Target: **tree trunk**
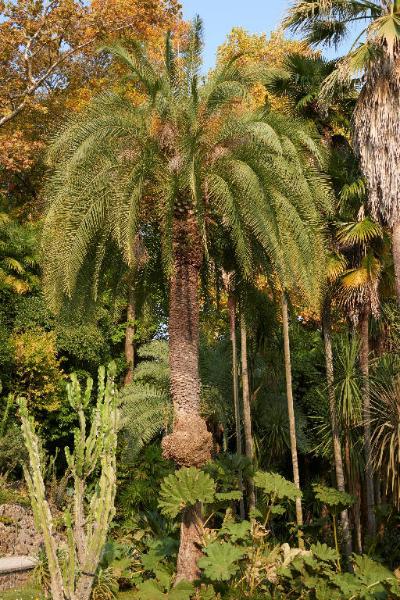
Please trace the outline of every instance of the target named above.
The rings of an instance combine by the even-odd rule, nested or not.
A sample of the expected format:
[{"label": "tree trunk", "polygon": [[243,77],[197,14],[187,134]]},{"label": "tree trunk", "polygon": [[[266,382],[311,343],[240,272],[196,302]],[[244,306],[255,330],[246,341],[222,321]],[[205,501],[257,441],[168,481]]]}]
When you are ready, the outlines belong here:
[{"label": "tree trunk", "polygon": [[[172,434],[165,436],[162,443],[164,457],[173,460],[177,465],[188,467],[192,466],[201,467],[211,458],[212,436],[207,430],[206,424],[200,415],[200,381],[198,364],[199,350],[199,304],[198,293],[199,273],[202,261],[201,239],[198,233],[196,220],[188,218],[174,220],[174,261],[170,284],[169,335],[169,351],[171,390],[174,408],[174,424]],[[194,511],[188,511],[183,515],[176,581],[184,580],[193,581],[200,574],[196,563],[200,552],[197,545],[198,535],[198,514]]]},{"label": "tree trunk", "polygon": [[90,600],[91,595],[94,581],[94,575],[86,574],[80,574],[77,584],[76,589],[74,596],[76,600]]},{"label": "tree trunk", "polygon": [[394,262],[395,275],[395,279],[397,299],[398,304],[400,305],[400,221],[394,225],[392,233],[393,258]]},{"label": "tree trunk", "polygon": [[[282,293],[282,300],[283,333],[284,341],[284,355],[287,399],[289,422],[290,440],[292,460],[293,476],[296,487],[301,491],[298,460],[295,417],[294,408],[292,377],[290,348],[289,331],[288,307],[286,294]],[[299,547],[303,549],[304,545],[301,528],[303,524],[303,516],[301,499],[300,495],[296,500],[296,519],[299,530],[298,537]]]},{"label": "tree trunk", "polygon": [[197,561],[202,555],[201,549],[202,529],[203,518],[202,517],[201,505],[199,502],[195,507],[186,509],[183,514],[181,525],[180,545],[177,563],[177,574],[176,583],[182,580],[194,581],[200,577],[200,571],[197,565]]},{"label": "tree trunk", "polygon": [[[325,350],[326,370],[327,388],[328,392],[329,406],[332,434],[332,442],[335,466],[337,487],[339,491],[345,492],[345,481],[343,465],[342,453],[336,409],[336,404],[334,384],[334,373],[331,332],[330,307],[328,301],[325,306],[323,312],[323,330]],[[352,545],[350,532],[349,517],[347,509],[341,512],[341,520],[344,542],[344,549],[346,557],[349,558],[352,552]]]},{"label": "tree trunk", "polygon": [[125,375],[124,382],[125,385],[132,383],[133,377],[135,358],[135,320],[136,316],[135,311],[135,303],[133,285],[129,291],[128,295],[127,316],[127,323],[125,335],[125,358],[127,365],[127,371]]},{"label": "tree trunk", "polygon": [[[247,349],[247,330],[244,316],[242,312],[240,321],[241,341],[242,390],[243,396],[243,414],[245,445],[245,452],[248,459],[253,463],[254,459],[254,447],[252,431],[251,411],[250,400],[250,392],[248,368]],[[256,503],[255,498],[255,491],[253,479],[249,478],[247,483],[248,493],[248,504],[249,510],[253,509]]]},{"label": "tree trunk", "polygon": [[347,478],[349,483],[349,491],[351,495],[353,495],[356,500],[351,510],[353,518],[354,528],[354,540],[357,553],[362,554],[363,550],[362,541],[361,512],[361,501],[362,493],[359,475],[356,469],[352,468],[350,452],[350,446],[351,444],[349,430],[350,429],[346,428],[345,435],[345,457]]},{"label": "tree trunk", "polygon": [[229,294],[228,299],[228,303],[230,327],[230,335],[232,351],[232,367],[233,389],[234,409],[236,433],[236,451],[238,455],[242,455],[242,439],[241,428],[240,405],[239,394],[238,375],[237,352],[236,323],[236,301],[233,295]]},{"label": "tree trunk", "polygon": [[376,530],[376,526],[374,510],[375,509],[374,492],[374,480],[371,459],[371,419],[370,396],[369,367],[369,310],[365,308],[360,317],[360,336],[361,340],[360,353],[360,366],[363,378],[362,388],[363,402],[364,440],[365,472],[366,494],[367,518],[367,536],[374,537]]},{"label": "tree trunk", "polygon": [[[238,373],[237,352],[236,321],[236,299],[232,293],[228,293],[228,303],[230,327],[230,335],[232,351],[232,367],[233,389],[234,410],[236,433],[236,452],[240,457],[242,454],[242,443],[241,420]],[[244,504],[243,499],[240,502],[240,515],[243,520],[245,517]],[[239,476],[239,488],[243,493],[242,475],[240,471]]]}]

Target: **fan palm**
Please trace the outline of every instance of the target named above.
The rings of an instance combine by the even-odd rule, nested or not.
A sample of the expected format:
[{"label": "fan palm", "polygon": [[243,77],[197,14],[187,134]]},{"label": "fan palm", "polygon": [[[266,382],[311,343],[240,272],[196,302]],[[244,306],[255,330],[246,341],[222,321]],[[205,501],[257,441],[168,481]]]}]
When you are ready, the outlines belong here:
[{"label": "fan palm", "polygon": [[[212,439],[200,414],[200,381],[198,368],[199,312],[198,282],[200,270],[212,236],[221,230],[229,237],[243,272],[249,273],[252,265],[252,239],[268,254],[282,276],[294,279],[301,271],[306,285],[310,280],[310,270],[300,249],[311,249],[306,255],[321,253],[310,231],[318,223],[320,207],[328,205],[327,186],[317,173],[315,166],[319,156],[318,145],[302,124],[265,112],[247,114],[241,101],[256,76],[249,70],[243,74],[233,60],[213,73],[203,84],[198,74],[201,63],[201,23],[197,19],[193,25],[185,52],[176,57],[171,37],[167,36],[164,63],[154,62],[140,44],[132,44],[129,51],[121,46],[110,48],[111,53],[125,65],[135,86],[140,89],[143,100],[136,106],[125,93],[104,92],[92,102],[84,113],[68,121],[51,146],[49,158],[54,170],[48,184],[47,195],[50,201],[43,234],[45,261],[44,283],[47,294],[55,309],[79,290],[81,284],[90,280],[96,293],[104,263],[113,256],[122,256],[130,266],[135,262],[134,238],[143,227],[151,227],[159,232],[165,270],[169,283],[169,321],[171,388],[174,410],[174,431],[163,439],[164,455],[180,465],[202,466],[210,457]],[[198,537],[195,511],[188,510],[183,519],[177,577],[191,580],[197,577]]]},{"label": "fan palm", "polygon": [[296,0],[290,10],[285,23],[287,27],[305,34],[307,40],[313,44],[325,43],[338,45],[349,32],[354,23],[362,21],[366,26],[347,55],[339,62],[335,75],[328,78],[328,84],[339,79],[343,80],[362,75],[362,88],[354,113],[354,142],[361,159],[361,166],[367,181],[372,214],[392,229],[393,254],[395,267],[397,297],[400,304],[400,175],[398,167],[400,152],[398,141],[400,129],[400,0]]},{"label": "fan palm", "polygon": [[268,75],[266,86],[269,92],[277,96],[287,98],[292,109],[299,114],[312,119],[317,120],[323,117],[325,122],[327,118],[327,108],[323,103],[321,106],[321,99],[320,95],[322,82],[331,74],[335,67],[335,62],[326,60],[322,57],[318,55],[306,56],[296,53],[292,53],[287,56],[283,64],[283,68],[271,70]]}]

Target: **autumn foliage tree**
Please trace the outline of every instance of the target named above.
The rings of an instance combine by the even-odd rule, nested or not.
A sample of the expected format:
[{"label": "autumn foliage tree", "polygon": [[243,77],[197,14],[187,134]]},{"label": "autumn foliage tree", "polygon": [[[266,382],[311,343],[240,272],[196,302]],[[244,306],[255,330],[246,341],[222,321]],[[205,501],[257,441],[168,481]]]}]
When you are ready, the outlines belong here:
[{"label": "autumn foliage tree", "polygon": [[[238,62],[244,69],[252,64],[263,64],[267,70],[283,67],[288,54],[295,53],[300,55],[309,56],[314,53],[306,42],[286,39],[281,31],[274,31],[269,38],[266,33],[250,33],[243,28],[235,27],[230,32],[225,42],[219,47],[217,59],[219,63],[226,64],[235,56],[239,56]],[[263,106],[267,101],[275,111],[285,107],[285,101],[268,92],[263,82],[254,83],[252,94],[252,100],[253,108]]]},{"label": "autumn foliage tree", "polygon": [[19,191],[25,202],[31,197],[37,206],[36,188],[41,186],[29,172],[38,162],[45,147],[48,134],[60,121],[65,110],[81,110],[112,74],[109,68],[109,60],[97,50],[101,44],[122,36],[126,39],[145,40],[156,49],[162,46],[162,33],[167,29],[178,31],[183,26],[180,15],[180,6],[176,0],[96,0],[90,3],[84,3],[74,0],[0,0],[0,191],[6,196]]}]

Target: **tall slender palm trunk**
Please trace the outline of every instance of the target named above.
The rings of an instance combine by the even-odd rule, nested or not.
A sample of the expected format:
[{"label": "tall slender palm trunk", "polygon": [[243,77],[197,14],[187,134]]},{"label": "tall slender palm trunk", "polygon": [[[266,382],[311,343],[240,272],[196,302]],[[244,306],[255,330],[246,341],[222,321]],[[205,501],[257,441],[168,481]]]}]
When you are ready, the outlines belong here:
[{"label": "tall slender palm trunk", "polygon": [[[173,459],[178,466],[192,466],[201,467],[211,458],[212,436],[207,430],[206,424],[200,415],[200,382],[198,361],[199,355],[199,300],[198,295],[199,273],[202,260],[201,245],[198,238],[197,225],[194,219],[176,219],[174,223],[174,260],[173,271],[170,282],[169,334],[169,354],[171,378],[171,391],[174,408],[174,421],[173,432],[162,440],[164,458]],[[191,582],[199,577],[197,561],[201,553],[199,546],[202,526],[201,507],[185,510],[182,519],[180,545],[177,563],[177,582],[185,579]]]},{"label": "tall slender palm trunk", "polygon": [[133,377],[135,358],[135,320],[136,316],[135,303],[135,296],[132,284],[128,293],[127,316],[127,324],[125,334],[125,358],[127,365],[127,369],[124,380],[125,385],[132,383]]},{"label": "tall slender palm trunk", "polygon": [[392,232],[392,241],[393,255],[395,274],[395,283],[396,287],[397,301],[400,307],[400,222],[396,222],[394,226]]},{"label": "tall slender palm trunk", "polygon": [[[242,312],[240,320],[241,342],[242,383],[243,403],[243,414],[245,445],[245,452],[248,459],[253,463],[254,459],[254,445],[252,431],[250,396],[250,391],[248,367],[247,348],[247,330],[244,313]],[[255,507],[255,491],[253,479],[249,478],[247,482],[248,496],[248,506],[249,510]]]},{"label": "tall slender palm trunk", "polygon": [[[282,297],[283,336],[284,338],[284,355],[287,399],[291,452],[294,484],[301,491],[297,448],[296,429],[293,394],[292,375],[290,349],[289,326],[287,296],[283,292]],[[299,528],[298,539],[299,547],[303,549],[304,545],[301,528],[303,524],[303,515],[301,497],[296,497],[296,521]]]},{"label": "tall slender palm trunk", "polygon": [[[237,356],[236,316],[236,300],[231,291],[228,295],[228,304],[230,328],[230,334],[232,353],[232,374],[233,392],[234,408],[236,437],[236,452],[240,457],[242,454],[242,444],[241,417],[239,393],[238,365]],[[244,503],[243,498],[240,502],[240,510],[241,518],[245,519]],[[242,475],[240,471],[239,476],[239,488],[243,493]]]},{"label": "tall slender palm trunk", "polygon": [[351,459],[351,446],[350,431],[348,426],[346,426],[345,435],[345,458],[347,479],[349,483],[349,492],[355,498],[355,502],[351,510],[353,518],[354,528],[354,540],[356,551],[357,553],[362,554],[363,550],[362,537],[361,514],[361,502],[362,494],[360,478],[357,468],[354,468]]},{"label": "tall slender palm trunk", "polygon": [[[334,383],[334,376],[333,357],[331,333],[331,322],[329,301],[327,301],[323,311],[323,331],[325,351],[326,373],[330,417],[331,423],[333,451],[334,457],[337,487],[339,491],[345,492],[345,481],[342,454],[337,416]],[[350,557],[352,552],[352,545],[348,511],[346,509],[341,512],[341,520],[344,542],[344,549],[346,557]]]},{"label": "tall slender palm trunk", "polygon": [[371,537],[375,535],[376,531],[374,490],[374,479],[371,458],[371,409],[369,372],[369,321],[370,311],[366,307],[361,313],[360,322],[360,367],[363,378],[362,386],[363,406],[364,436],[365,476],[367,515],[367,534]]}]

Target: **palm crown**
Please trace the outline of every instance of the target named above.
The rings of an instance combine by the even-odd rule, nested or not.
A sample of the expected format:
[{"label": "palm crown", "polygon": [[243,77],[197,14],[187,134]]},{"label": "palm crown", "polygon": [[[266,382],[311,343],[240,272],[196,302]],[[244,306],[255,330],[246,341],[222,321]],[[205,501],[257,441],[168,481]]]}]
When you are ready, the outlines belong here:
[{"label": "palm crown", "polygon": [[354,77],[360,78],[361,92],[357,101],[353,119],[353,145],[360,158],[362,170],[367,182],[369,203],[373,216],[392,229],[392,241],[398,303],[400,303],[400,176],[398,166],[400,158],[400,148],[398,143],[400,129],[400,0],[296,0],[289,12],[285,25],[295,31],[301,31],[311,43],[340,43],[357,21],[367,25],[356,39],[350,52],[339,62],[336,71],[326,80],[325,91],[333,90],[336,82],[350,81]]},{"label": "palm crown", "polygon": [[[295,31],[302,32],[310,44],[318,44],[322,43],[338,45],[351,33],[354,23],[363,22],[366,26],[358,36],[348,56],[349,64],[354,71],[358,72],[369,65],[371,61],[375,62],[377,54],[386,51],[393,52],[400,38],[400,0],[296,0],[293,4],[285,21],[285,25]],[[356,47],[361,39],[363,43]]]},{"label": "palm crown", "polygon": [[[207,239],[222,227],[228,232],[242,268],[248,272],[252,265],[251,237],[266,251],[283,279],[303,280],[308,290],[316,285],[311,283],[310,254],[320,251],[315,241],[320,208],[329,206],[327,187],[314,168],[320,158],[318,146],[311,132],[294,119],[290,124],[283,118],[263,111],[248,115],[241,102],[257,75],[254,71],[239,69],[235,59],[216,71],[203,83],[199,77],[201,25],[196,21],[185,55],[176,56],[168,36],[164,64],[152,62],[138,43],[128,50],[120,46],[110,48],[111,53],[126,65],[134,85],[142,95],[143,101],[135,106],[125,93],[106,92],[95,99],[83,114],[70,120],[54,141],[50,153],[50,160],[55,170],[47,188],[51,203],[44,231],[44,245],[48,259],[45,276],[48,292],[55,302],[61,301],[60,293],[71,295],[83,270],[89,269],[95,285],[111,246],[115,246],[128,264],[134,262],[134,241],[137,230],[146,222],[159,226],[165,263],[169,268],[174,252],[173,222],[189,219],[196,231],[196,247],[207,250]],[[88,266],[87,255],[94,257]]]}]

